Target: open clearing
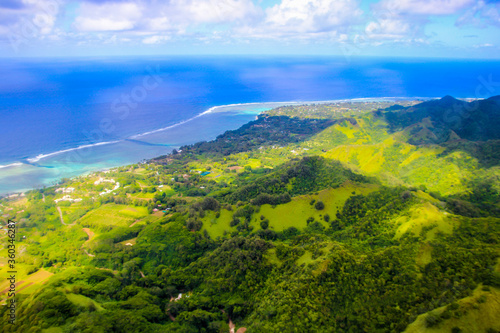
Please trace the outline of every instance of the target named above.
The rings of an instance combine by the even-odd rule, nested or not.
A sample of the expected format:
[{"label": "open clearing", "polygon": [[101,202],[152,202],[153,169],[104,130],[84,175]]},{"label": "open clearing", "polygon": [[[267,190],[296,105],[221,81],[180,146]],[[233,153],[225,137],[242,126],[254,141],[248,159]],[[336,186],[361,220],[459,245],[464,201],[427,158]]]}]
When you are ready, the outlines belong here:
[{"label": "open clearing", "polygon": [[[323,226],[328,227],[328,223],[324,221],[324,215],[329,214],[330,220],[335,219],[337,211],[342,208],[346,200],[351,196],[357,194],[367,194],[377,190],[378,185],[357,185],[350,183],[345,183],[339,188],[320,191],[316,194],[299,196],[293,198],[291,202],[273,207],[270,205],[262,205],[259,212],[253,214],[250,225],[254,227],[254,231],[261,229],[260,224],[260,215],[269,220],[269,229],[279,232],[292,226],[302,230],[307,226],[307,219],[313,217],[315,221],[319,221]],[[234,206],[232,211],[221,209],[219,218],[215,218],[215,213],[209,212],[203,220],[203,229],[208,231],[212,238],[221,237],[224,235],[224,231],[229,232],[236,230],[236,227],[230,227],[230,223],[233,215],[236,208]],[[314,204],[310,204],[312,200],[321,201],[325,204],[324,210],[316,210]],[[287,217],[285,220],[283,216]]]},{"label": "open clearing", "polygon": [[497,319],[500,318],[500,290],[490,286],[488,291],[483,290],[481,285],[475,289],[473,295],[457,301],[459,308],[454,311],[454,315],[435,326],[430,328],[426,326],[426,319],[429,314],[438,315],[445,311],[446,307],[441,307],[427,313],[418,316],[416,320],[406,328],[405,333],[428,333],[451,332],[452,328],[459,327],[463,333],[487,332],[489,328],[495,331],[500,331],[500,321]]},{"label": "open clearing", "polygon": [[108,226],[114,226],[127,227],[136,220],[148,215],[147,208],[145,207],[128,206],[124,205],[106,204],[90,212],[81,218],[79,222],[82,226],[98,228]]},{"label": "open clearing", "polygon": [[[329,224],[322,219],[326,213],[330,216],[330,220],[334,219],[338,210],[342,208],[348,198],[353,195],[366,194],[371,193],[379,188],[373,185],[359,186],[347,183],[338,188],[320,191],[317,195],[304,195],[293,198],[291,202],[273,207],[270,205],[262,205],[259,213],[255,215],[260,216],[262,215],[270,221],[269,228],[275,231],[281,231],[293,226],[299,229],[303,229],[308,226],[307,220],[312,217],[315,221],[319,221],[327,228]],[[322,210],[315,209],[314,204],[311,204],[312,200],[321,201],[325,204],[325,208]],[[260,229],[260,218],[253,219],[251,224],[256,230]],[[287,217],[285,220],[283,216]]]},{"label": "open clearing", "polygon": [[440,232],[447,234],[451,234],[456,223],[453,219],[442,212],[435,206],[428,202],[426,202],[421,205],[412,207],[409,212],[409,216],[404,216],[398,217],[395,221],[395,223],[400,225],[396,231],[395,238],[399,239],[404,233],[411,232],[416,235],[420,234],[423,228],[430,228],[430,230],[426,232],[425,236],[427,240],[431,240],[435,238],[436,234]]},{"label": "open clearing", "polygon": [[101,305],[90,298],[87,297],[83,295],[71,293],[67,293],[66,296],[74,305],[79,306],[86,308],[88,308],[93,305],[96,310],[97,308],[97,311],[101,311],[104,310]]},{"label": "open clearing", "polygon": [[[18,264],[16,268],[17,268],[16,283],[16,292],[20,294],[29,294],[36,290],[39,286],[49,279],[54,273],[49,272],[44,269],[40,269],[36,272],[29,275],[26,274],[26,271],[29,267],[23,264]],[[3,300],[6,296],[5,291],[9,289],[9,282],[5,278],[0,285],[0,296]],[[8,276],[6,272],[8,270],[4,267],[2,276]]]}]

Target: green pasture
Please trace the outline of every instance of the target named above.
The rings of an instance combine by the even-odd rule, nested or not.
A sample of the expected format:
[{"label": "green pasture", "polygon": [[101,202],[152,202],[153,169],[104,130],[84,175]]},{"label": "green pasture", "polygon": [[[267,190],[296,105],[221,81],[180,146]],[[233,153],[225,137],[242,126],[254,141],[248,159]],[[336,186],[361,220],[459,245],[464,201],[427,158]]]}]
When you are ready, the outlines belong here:
[{"label": "green pasture", "polygon": [[79,223],[83,226],[96,228],[100,228],[109,226],[113,227],[118,226],[123,227],[128,226],[136,220],[148,215],[147,207],[137,206],[132,206],[112,204],[106,204],[88,213],[80,219]]}]

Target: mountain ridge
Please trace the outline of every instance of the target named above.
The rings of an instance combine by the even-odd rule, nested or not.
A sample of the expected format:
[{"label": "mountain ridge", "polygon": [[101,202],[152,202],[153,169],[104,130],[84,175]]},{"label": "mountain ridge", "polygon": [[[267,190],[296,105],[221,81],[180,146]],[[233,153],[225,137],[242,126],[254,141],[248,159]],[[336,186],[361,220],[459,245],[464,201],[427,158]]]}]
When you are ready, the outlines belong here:
[{"label": "mountain ridge", "polygon": [[429,139],[415,137],[411,142],[417,144],[424,144],[433,143],[440,144],[446,141],[452,130],[459,138],[471,141],[481,141],[496,140],[500,139],[500,134],[497,129],[500,127],[500,96],[495,96],[488,99],[469,102],[461,101],[450,96],[446,96],[438,100],[429,101],[395,111],[391,110],[385,110],[384,115],[390,126],[392,132],[400,131],[412,126],[422,125],[425,119],[429,118],[432,124],[431,132],[435,135],[435,138]]}]

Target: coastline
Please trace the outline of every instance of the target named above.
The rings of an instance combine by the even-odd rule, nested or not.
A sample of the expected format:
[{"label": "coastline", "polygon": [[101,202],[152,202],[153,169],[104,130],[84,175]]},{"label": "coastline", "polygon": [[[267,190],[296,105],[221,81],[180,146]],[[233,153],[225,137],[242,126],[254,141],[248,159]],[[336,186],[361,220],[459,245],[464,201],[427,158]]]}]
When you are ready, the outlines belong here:
[{"label": "coastline", "polygon": [[[97,142],[98,143],[80,145],[76,147],[70,148],[48,153],[41,153],[34,157],[27,158],[24,160],[31,163],[35,163],[45,158],[64,153],[96,146],[112,144],[129,140],[168,130],[190,122],[193,120],[208,114],[219,112],[229,112],[230,110],[217,111],[217,109],[240,107],[245,107],[261,105],[269,105],[273,107],[277,107],[289,105],[323,104],[334,103],[357,102],[384,101],[411,100],[426,100],[437,99],[440,97],[368,97],[364,98],[342,99],[331,100],[309,101],[296,101],[274,102],[264,102],[242,103],[222,105],[214,106],[195,116],[190,118],[168,126],[142,133],[132,135],[123,139],[111,141]],[[0,169],[20,166],[27,163],[23,161],[12,161],[4,165],[0,165]],[[266,111],[260,111],[254,114],[258,115]]]},{"label": "coastline", "polygon": [[[177,129],[188,123],[201,120],[204,116],[211,116],[228,114],[243,115],[251,115],[255,116],[272,109],[281,106],[314,104],[378,102],[376,101],[395,102],[405,100],[429,100],[438,98],[436,97],[367,97],[365,98],[343,99],[312,101],[299,101],[244,103],[222,105],[214,106],[195,116],[171,125],[150,131],[133,135],[123,139],[86,144],[54,152],[38,154],[37,156],[25,159],[24,161],[18,161],[4,165],[0,165],[0,179],[9,177],[8,172],[28,167],[37,168],[57,169],[58,167],[37,165],[38,162],[67,155],[66,162],[67,164],[71,154],[77,154],[101,147],[110,149],[111,145],[123,144],[130,141],[141,142],[136,139],[160,134],[169,130]],[[7,191],[0,189],[0,197],[6,196],[18,193],[23,193],[32,189],[55,185],[63,178],[75,178],[93,172],[98,172],[135,163],[146,159],[155,158],[150,156],[135,160],[135,162],[119,163],[108,163],[104,166],[93,165],[88,168],[80,167],[72,168],[65,165],[66,171],[56,171],[54,176],[44,178],[51,178],[52,182],[40,181],[32,186],[27,186],[21,187]],[[159,144],[150,144],[167,147],[170,151],[177,146],[164,143]],[[222,134],[231,128],[220,128],[217,135]],[[200,139],[195,139],[193,143],[201,141],[207,141],[201,137]],[[29,174],[29,169],[24,171]],[[238,127],[248,122],[246,121]]]}]

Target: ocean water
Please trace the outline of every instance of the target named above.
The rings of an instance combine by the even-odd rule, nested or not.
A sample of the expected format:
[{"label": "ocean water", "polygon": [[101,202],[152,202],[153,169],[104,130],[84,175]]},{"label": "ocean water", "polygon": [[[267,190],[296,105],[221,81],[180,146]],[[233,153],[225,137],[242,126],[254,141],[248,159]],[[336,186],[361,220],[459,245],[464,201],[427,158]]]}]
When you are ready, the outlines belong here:
[{"label": "ocean water", "polygon": [[258,113],[273,107],[294,102],[322,101],[371,97],[438,97],[445,96],[484,98],[500,94],[500,62],[454,60],[311,57],[150,57],[136,58],[101,58],[2,59],[0,70],[0,195],[53,184],[62,178],[136,162],[167,153],[181,145],[214,138],[226,130],[234,129],[255,118]]}]

